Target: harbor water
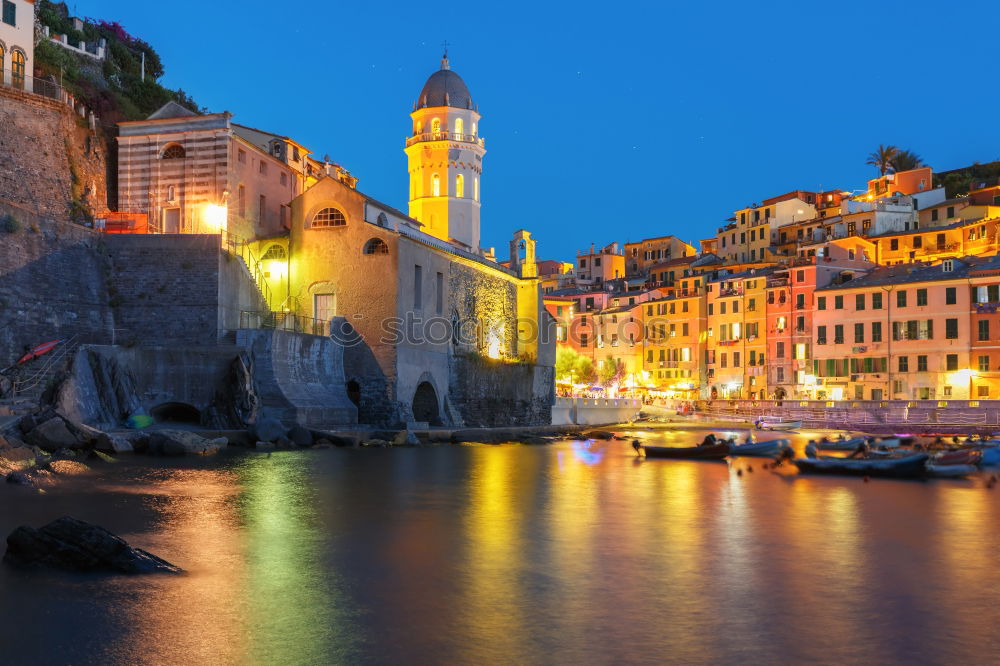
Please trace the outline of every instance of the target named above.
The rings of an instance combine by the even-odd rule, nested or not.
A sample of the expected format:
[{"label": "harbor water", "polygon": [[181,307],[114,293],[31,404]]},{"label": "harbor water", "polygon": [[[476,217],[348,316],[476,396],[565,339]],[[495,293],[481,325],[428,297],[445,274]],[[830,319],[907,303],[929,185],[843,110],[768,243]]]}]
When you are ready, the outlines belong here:
[{"label": "harbor water", "polygon": [[[566,442],[540,446],[446,446],[429,448],[232,452],[201,459],[122,458],[61,481],[43,493],[5,484],[0,487],[0,533],[69,515],[98,524],[185,569],[186,574],[127,577],[0,569],[0,660],[5,664],[351,664],[365,663],[540,664],[681,663],[985,663],[999,659],[1000,493],[980,479],[923,482],[814,477],[764,469],[760,458],[718,462],[638,460],[628,441]],[[705,433],[637,433],[649,444],[687,445]]]}]

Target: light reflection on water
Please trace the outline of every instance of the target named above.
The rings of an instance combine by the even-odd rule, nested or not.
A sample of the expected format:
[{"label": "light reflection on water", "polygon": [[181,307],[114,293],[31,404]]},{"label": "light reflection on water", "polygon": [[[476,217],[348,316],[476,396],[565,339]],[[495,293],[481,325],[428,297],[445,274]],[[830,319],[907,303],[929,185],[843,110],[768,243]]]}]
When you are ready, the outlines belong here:
[{"label": "light reflection on water", "polygon": [[[902,482],[779,475],[763,469],[759,459],[726,463],[638,460],[628,440],[529,446],[473,446],[391,450],[339,450],[220,456],[206,460],[129,459],[68,480],[40,497],[6,485],[0,488],[0,534],[23,522],[38,525],[65,513],[96,522],[187,569],[186,576],[128,578],[24,573],[0,567],[0,638],[4,663],[201,664],[420,662],[484,663],[645,662],[982,662],[996,658],[994,579],[999,545],[1000,495],[977,481]],[[651,444],[687,445],[705,433],[635,433]]]}]

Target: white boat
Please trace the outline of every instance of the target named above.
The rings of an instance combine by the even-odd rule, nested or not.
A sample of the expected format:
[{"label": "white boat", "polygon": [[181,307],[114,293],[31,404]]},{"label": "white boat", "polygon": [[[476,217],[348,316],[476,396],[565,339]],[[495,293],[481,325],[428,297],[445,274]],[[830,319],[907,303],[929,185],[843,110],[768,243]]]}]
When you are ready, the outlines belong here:
[{"label": "white boat", "polygon": [[730,443],[730,455],[735,456],[770,457],[775,457],[790,446],[790,441],[787,439],[777,439],[773,440],[742,444]]},{"label": "white boat", "polygon": [[796,421],[768,420],[762,417],[756,423],[756,428],[763,430],[793,430],[801,428],[802,424],[802,420]]}]

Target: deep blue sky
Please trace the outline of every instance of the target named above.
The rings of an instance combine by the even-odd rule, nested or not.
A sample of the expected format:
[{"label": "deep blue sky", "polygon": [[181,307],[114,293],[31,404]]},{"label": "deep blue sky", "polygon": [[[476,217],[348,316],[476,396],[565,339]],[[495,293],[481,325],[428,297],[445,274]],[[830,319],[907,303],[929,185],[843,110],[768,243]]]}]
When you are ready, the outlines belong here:
[{"label": "deep blue sky", "polygon": [[996,54],[992,32],[1000,20],[996,0],[933,3],[920,0],[813,2],[465,2],[457,3],[212,1],[176,0],[168,5],[127,0],[79,0],[76,14],[116,20],[159,50],[166,70],[164,85],[183,88],[211,111],[233,111],[238,122],[294,137],[321,157],[326,152],[360,178],[360,190],[406,211],[408,187],[403,142],[410,128],[408,113],[426,78],[439,67],[442,40],[449,40],[452,68],[465,79],[483,115],[481,131],[487,142],[482,191],[482,242],[504,256],[511,233],[522,226],[535,233],[541,257],[569,259],[586,246],[673,233],[690,242],[709,236],[737,208],[793,189],[860,188],[877,173],[863,161],[880,142],[913,149],[938,171],[1000,158],[1000,123],[994,122],[1000,89],[991,80]]}]

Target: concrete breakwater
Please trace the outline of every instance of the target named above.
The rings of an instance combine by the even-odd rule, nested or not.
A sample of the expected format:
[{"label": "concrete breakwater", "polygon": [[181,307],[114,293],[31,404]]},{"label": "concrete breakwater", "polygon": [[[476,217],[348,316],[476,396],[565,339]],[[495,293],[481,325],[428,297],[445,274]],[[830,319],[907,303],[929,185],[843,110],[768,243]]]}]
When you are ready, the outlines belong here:
[{"label": "concrete breakwater", "polygon": [[[701,401],[694,406],[698,413],[719,418],[751,422],[760,417],[802,422],[803,427],[861,431],[875,433],[950,434],[980,434],[991,435],[1000,432],[1000,401],[944,401],[924,400],[902,401]],[[675,413],[675,410],[659,407],[646,408],[649,413]]]}]

